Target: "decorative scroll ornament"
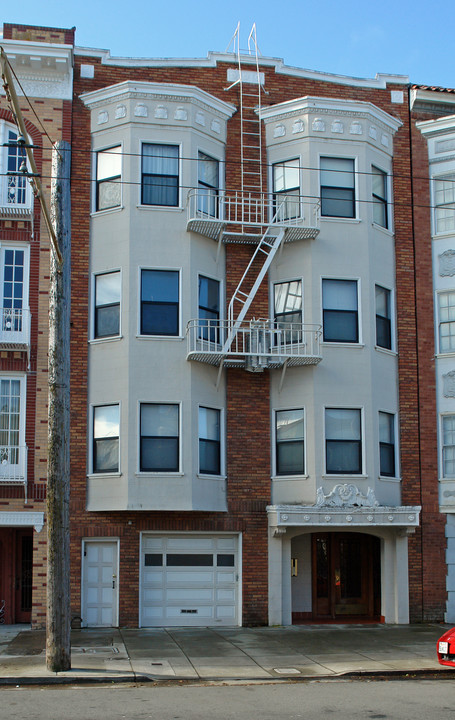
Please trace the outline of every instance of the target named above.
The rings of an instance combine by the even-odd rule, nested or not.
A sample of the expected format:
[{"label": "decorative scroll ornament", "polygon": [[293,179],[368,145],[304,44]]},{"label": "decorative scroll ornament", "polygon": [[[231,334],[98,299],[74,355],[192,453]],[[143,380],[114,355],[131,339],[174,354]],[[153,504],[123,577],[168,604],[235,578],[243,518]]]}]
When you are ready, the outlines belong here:
[{"label": "decorative scroll ornament", "polygon": [[380,503],[376,500],[373,488],[368,488],[367,494],[363,496],[358,487],[353,484],[337,484],[329,494],[324,494],[323,488],[319,487],[317,491],[316,507],[378,507]]},{"label": "decorative scroll ornament", "polygon": [[158,105],[155,110],[155,118],[162,119],[167,119],[168,117],[168,109],[163,105]]},{"label": "decorative scroll ornament", "polygon": [[286,128],[283,124],[279,124],[275,126],[273,134],[274,137],[281,137],[285,136],[286,132]]},{"label": "decorative scroll ornament", "polygon": [[334,133],[343,133],[344,129],[343,124],[340,120],[335,120],[332,122],[331,131]]},{"label": "decorative scroll ornament", "polygon": [[442,277],[453,277],[455,274],[455,250],[450,249],[439,255],[439,275]]},{"label": "decorative scroll ornament", "polygon": [[304,131],[304,123],[302,119],[297,119],[293,124],[292,129],[292,133],[294,134],[299,133]]},{"label": "decorative scroll ornament", "polygon": [[147,106],[141,103],[138,103],[135,108],[134,111],[134,116],[139,117],[148,117],[148,110]]},{"label": "decorative scroll ornament", "polygon": [[125,105],[118,105],[115,111],[115,119],[120,119],[126,117],[127,110]]},{"label": "decorative scroll ornament", "polygon": [[324,121],[320,118],[316,118],[313,120],[312,127],[313,131],[318,132],[324,132],[325,130],[325,125]]},{"label": "decorative scroll ornament", "polygon": [[351,124],[350,129],[350,134],[357,135],[362,135],[363,133],[363,129],[361,123],[357,121],[353,121]]}]

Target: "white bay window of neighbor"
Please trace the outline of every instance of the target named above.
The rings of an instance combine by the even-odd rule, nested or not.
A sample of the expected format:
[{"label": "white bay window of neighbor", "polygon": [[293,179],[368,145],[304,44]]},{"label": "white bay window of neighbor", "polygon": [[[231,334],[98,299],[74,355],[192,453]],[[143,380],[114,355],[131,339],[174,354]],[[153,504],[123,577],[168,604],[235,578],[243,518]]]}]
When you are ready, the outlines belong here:
[{"label": "white bay window of neighbor", "polygon": [[97,152],[96,198],[96,210],[98,211],[118,207],[121,202],[121,170],[122,164],[121,145],[103,150]]},{"label": "white bay window of neighbor", "polygon": [[442,417],[442,441],[443,445],[442,449],[443,469],[443,477],[448,478],[455,478],[455,415],[447,415]]},{"label": "white bay window of neighbor", "polygon": [[455,352],[455,291],[448,292],[443,292],[438,294],[439,324],[439,353]]},{"label": "white bay window of neighbor", "polygon": [[119,468],[119,404],[112,405],[96,406],[93,410],[93,473],[99,473],[118,472]]},{"label": "white bay window of neighbor", "polygon": [[105,273],[95,276],[95,323],[94,334],[95,338],[100,338],[118,336],[120,328],[120,272],[116,271],[111,273]]},{"label": "white bay window of neighbor", "polygon": [[434,182],[435,224],[435,232],[439,233],[454,232],[455,228],[455,174],[450,174],[439,178],[435,178]]}]

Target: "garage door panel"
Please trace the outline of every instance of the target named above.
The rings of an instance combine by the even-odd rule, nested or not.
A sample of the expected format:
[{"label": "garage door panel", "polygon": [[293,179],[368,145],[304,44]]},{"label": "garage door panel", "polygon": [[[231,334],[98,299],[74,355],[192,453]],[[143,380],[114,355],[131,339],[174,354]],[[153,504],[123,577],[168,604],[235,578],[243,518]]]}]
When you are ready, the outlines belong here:
[{"label": "garage door panel", "polygon": [[207,536],[201,537],[190,535],[148,536],[144,534],[142,545],[141,610],[141,623],[142,627],[165,626],[181,626],[194,627],[208,625],[238,625],[238,597],[237,536]]}]

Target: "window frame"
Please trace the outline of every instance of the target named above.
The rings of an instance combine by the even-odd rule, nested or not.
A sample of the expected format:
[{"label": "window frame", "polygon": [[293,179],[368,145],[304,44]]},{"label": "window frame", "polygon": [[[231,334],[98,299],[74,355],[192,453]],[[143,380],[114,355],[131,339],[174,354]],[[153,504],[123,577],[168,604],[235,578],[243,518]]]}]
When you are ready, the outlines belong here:
[{"label": "window frame", "polygon": [[[203,207],[199,207],[199,201],[198,204],[198,211],[203,217],[212,218],[218,218],[220,215],[220,210],[218,201],[221,191],[221,162],[219,158],[215,157],[204,150],[198,147],[197,178],[197,182],[198,192],[207,188],[207,204],[212,205],[212,197],[215,206],[214,209],[214,213],[208,212]],[[201,180],[200,173],[200,161],[202,160],[201,156],[217,164],[217,185],[211,185],[203,180]],[[213,195],[209,192],[213,190]],[[204,197],[199,194],[199,198]]]},{"label": "window frame", "polygon": [[[394,329],[392,320],[393,318],[393,297],[391,289],[377,283],[376,282],[375,287],[375,343],[377,348],[393,351],[394,345]],[[383,316],[378,313],[377,295],[376,293],[377,289],[387,292],[388,316]],[[378,340],[379,336],[378,327],[378,322],[384,324],[388,323],[389,345],[382,345]]]},{"label": "window frame", "polygon": [[[322,342],[327,343],[344,344],[349,346],[360,345],[362,341],[361,336],[361,323],[360,300],[361,295],[360,280],[359,278],[323,277],[321,279],[321,306],[322,316],[321,320],[322,330]],[[324,298],[324,283],[337,282],[355,284],[356,288],[356,310],[333,308],[326,308]],[[336,339],[330,338],[326,338],[326,325],[325,321],[326,313],[340,313],[349,314],[356,318],[356,335],[355,339],[351,340],[344,338]]]},{"label": "window frame", "polygon": [[[284,214],[275,220],[278,222],[300,218],[302,214],[301,199],[302,178],[301,157],[299,154],[297,157],[288,158],[284,160],[277,161],[271,164],[272,207],[272,215],[274,218],[277,212],[278,200],[280,196],[285,197],[296,198],[295,203],[295,208],[296,212],[288,212],[288,203],[286,200],[285,210]],[[298,185],[294,185],[289,187],[285,186],[283,190],[276,190],[276,170],[277,166],[285,167],[291,163],[296,163],[295,168],[298,174]],[[283,174],[283,182],[285,182],[285,171]]]},{"label": "window frame", "polygon": [[[453,202],[437,203],[437,196],[438,194],[437,183],[449,180],[453,183],[454,195],[455,197],[455,170],[440,174],[433,175],[431,184],[433,200],[433,225],[434,235],[440,235],[455,234],[455,198]],[[452,221],[452,228],[441,230],[438,229],[438,223],[445,218],[438,219],[438,209],[444,209],[453,211],[448,217],[450,217]]]},{"label": "window frame", "polygon": [[[306,415],[305,408],[301,406],[299,407],[281,408],[273,410],[273,453],[274,477],[279,479],[288,477],[292,478],[299,477],[305,477],[307,473],[307,460],[306,453],[307,449],[306,436]],[[294,412],[301,412],[301,417],[303,425],[303,432],[302,437],[295,440],[278,440],[278,417],[279,413],[292,413]],[[279,449],[280,443],[283,447],[287,443],[292,444],[298,443],[302,445],[302,460],[303,466],[301,471],[293,472],[280,472],[280,453]]]},{"label": "window frame", "polygon": [[[30,282],[30,244],[3,242],[0,243],[0,268],[1,272],[0,279],[0,305],[3,311],[5,308],[5,281],[5,253],[9,251],[17,252],[18,251],[23,251],[24,255],[22,289],[22,310],[30,310],[29,302]],[[14,300],[14,293],[11,299]],[[14,284],[14,279],[11,283]]]},{"label": "window frame", "polygon": [[[364,437],[364,413],[362,407],[328,405],[324,407],[324,442],[325,448],[324,459],[325,475],[329,477],[333,477],[337,476],[342,477],[358,477],[364,475],[365,462],[364,455],[365,442]],[[331,410],[348,411],[357,411],[359,420],[359,436],[358,440],[353,439],[335,438],[327,438],[327,411]],[[341,470],[333,471],[329,469],[328,454],[329,442],[338,443],[346,442],[358,444],[358,449],[359,471],[353,471],[350,469],[345,471]]]},{"label": "window frame", "polygon": [[[138,420],[138,473],[152,475],[177,475],[181,474],[182,462],[182,408],[181,403],[146,401],[141,400],[138,404],[138,411],[139,415]],[[177,438],[176,448],[177,450],[177,460],[175,469],[143,468],[142,464],[143,444],[143,440],[148,439],[159,438],[161,437],[167,439]],[[166,436],[164,435],[156,435],[152,436],[148,435],[142,435],[142,406],[167,406],[177,408],[177,424],[178,434]]]},{"label": "window frame", "polygon": [[[200,323],[205,320],[209,321],[208,325],[205,329],[201,324],[198,332],[199,338],[206,342],[213,342],[216,346],[222,342],[223,334],[223,330],[221,320],[221,310],[223,306],[222,287],[222,281],[219,279],[199,272],[197,276],[198,284],[198,307],[197,318]],[[218,286],[218,307],[217,316],[212,318],[206,318],[201,316],[201,311],[217,314],[208,307],[201,305],[201,280],[203,279],[216,283]],[[206,337],[204,336],[204,332],[210,330],[210,319],[218,323],[218,328],[216,325],[212,328],[213,332],[210,333],[206,332]]]},{"label": "window frame", "polygon": [[[27,408],[26,404],[27,392],[27,376],[19,373],[18,374],[5,372],[0,374],[0,381],[19,381],[19,427],[17,428],[18,440],[18,445],[0,445],[0,448],[6,447],[17,448],[18,452],[18,463],[4,462],[5,458],[0,457],[0,477],[2,476],[1,467],[6,465],[6,468],[13,466],[23,466],[24,472],[24,482],[27,478],[26,445],[26,418]],[[0,432],[7,432],[16,431],[16,429],[9,427]]]},{"label": "window frame", "polygon": [[[138,336],[143,338],[168,339],[176,338],[180,339],[182,336],[182,319],[181,315],[182,311],[182,305],[181,301],[182,289],[181,285],[182,281],[182,273],[181,268],[155,267],[145,267],[143,266],[139,268],[139,276],[138,285],[139,291],[138,314]],[[143,309],[142,288],[142,280],[144,272],[178,273],[178,301],[167,302],[163,301],[145,301],[149,304],[169,304],[177,307],[177,329],[176,333],[153,333],[143,332]]]},{"label": "window frame", "polygon": [[[445,413],[441,415],[440,426],[440,447],[441,475],[443,479],[451,480],[455,479],[455,413]],[[445,430],[444,427],[444,421],[450,419],[452,420],[454,427],[452,431],[454,434],[454,443],[446,445],[444,441]],[[447,474],[446,469],[445,448],[452,448],[453,459],[450,460],[454,466],[453,474]]]},{"label": "window frame", "polygon": [[[8,202],[8,172],[17,172],[23,159],[26,161],[28,171],[30,169],[25,149],[23,149],[23,154],[17,153],[16,155],[15,170],[9,170],[9,164],[8,143],[10,142],[9,133],[11,132],[15,134],[17,139],[20,134],[16,126],[12,123],[2,119],[0,122],[0,147],[2,151],[0,153],[0,177],[2,181],[0,184],[0,206],[5,212],[9,209],[31,211],[33,207],[34,199],[30,184],[23,175],[23,184],[19,191],[24,192],[24,202]],[[33,144],[28,136],[25,138],[27,143]],[[10,176],[15,177],[22,179],[22,176]]]},{"label": "window frame", "polygon": [[[119,475],[121,466],[120,447],[121,421],[121,406],[120,402],[111,402],[109,403],[94,403],[90,405],[90,425],[91,449],[90,454],[89,471],[91,475],[97,476]],[[105,407],[118,407],[118,435],[95,438],[95,419],[96,409]],[[111,438],[113,439],[117,438],[117,469],[97,470],[96,465],[96,456],[95,439],[107,440]]]},{"label": "window frame", "polygon": [[[397,477],[397,430],[396,413],[383,410],[378,410],[378,428],[379,450],[379,477],[388,479]],[[391,429],[389,426],[389,431],[393,442],[386,442],[381,439],[381,427],[380,420],[381,416],[387,416],[391,423]],[[390,450],[391,458],[393,465],[393,472],[383,472],[382,460],[383,450]]]},{"label": "window frame", "polygon": [[[94,172],[95,185],[94,202],[94,209],[96,213],[106,212],[112,210],[116,210],[122,207],[123,185],[122,179],[123,177],[123,147],[122,143],[118,143],[115,145],[111,145],[107,147],[94,150],[95,155]],[[100,180],[98,177],[99,161],[99,157],[102,153],[111,154],[117,149],[115,148],[119,148],[118,152],[120,163],[120,175],[106,176]],[[104,183],[114,183],[118,181],[120,186],[119,191],[119,200],[118,204],[108,206],[108,207],[99,208],[99,194],[100,186]]]},{"label": "window frame", "polygon": [[[116,339],[122,336],[121,320],[122,300],[122,272],[120,268],[115,268],[115,269],[98,272],[92,274],[92,291],[91,295],[92,301],[92,340],[97,341],[106,341],[112,339]],[[97,306],[97,281],[101,276],[119,274],[119,284],[120,282],[119,302],[101,305]],[[118,324],[119,328],[118,333],[107,335],[97,335],[97,309],[104,307],[113,307],[114,305],[118,305]]]},{"label": "window frame", "polygon": [[[372,179],[372,204],[373,224],[377,225],[387,230],[390,229],[389,212],[389,174],[373,163],[371,166]],[[378,177],[382,177],[384,195],[381,196],[374,192],[374,181],[375,175]],[[375,206],[379,206],[382,208],[384,215],[384,224],[375,219]]]},{"label": "window frame", "polygon": [[[331,218],[338,220],[354,220],[358,219],[357,197],[357,157],[326,155],[321,154],[319,158],[320,214],[322,219]],[[322,167],[322,160],[348,161],[352,163],[352,174],[353,186],[331,185],[323,184],[323,172],[348,172],[346,171]],[[324,200],[345,203],[352,203],[352,214],[332,214],[323,211]],[[337,190],[352,193],[352,197],[348,199],[346,198],[323,198],[324,190],[335,191]]]},{"label": "window frame", "polygon": [[[197,409],[198,411],[198,475],[212,477],[222,477],[224,473],[224,413],[222,408],[210,406],[203,404],[199,404]],[[213,411],[218,413],[218,420],[219,436],[217,441],[209,438],[201,438],[200,411],[203,409]],[[218,471],[212,472],[201,469],[201,441],[217,442],[218,446]]]},{"label": "window frame", "polygon": [[[164,210],[172,210],[181,209],[181,191],[182,193],[181,182],[182,171],[181,164],[182,148],[181,143],[165,142],[151,142],[146,140],[142,140],[140,146],[140,156],[141,160],[140,173],[140,206],[154,208]],[[177,162],[177,174],[144,173],[144,157],[154,157],[144,155],[144,146],[171,147],[177,149],[177,157],[175,158]],[[171,204],[163,203],[152,203],[144,202],[144,178],[146,175],[152,177],[171,178],[178,179],[175,187],[176,191],[176,202]],[[157,185],[156,187],[161,187]]]},{"label": "window frame", "polygon": [[[454,305],[443,306],[449,308],[453,307],[455,312],[455,290],[448,289],[446,290],[440,290],[436,292],[437,298],[436,306],[437,316],[437,342],[438,354],[442,354],[447,355],[455,353],[455,318],[452,320],[441,320],[441,313],[442,309],[441,302],[441,298],[445,295],[454,297]],[[453,338],[453,346],[448,349],[442,349],[442,338],[441,331],[443,326],[453,326],[454,331],[453,334],[450,333],[444,337],[451,339]]]}]

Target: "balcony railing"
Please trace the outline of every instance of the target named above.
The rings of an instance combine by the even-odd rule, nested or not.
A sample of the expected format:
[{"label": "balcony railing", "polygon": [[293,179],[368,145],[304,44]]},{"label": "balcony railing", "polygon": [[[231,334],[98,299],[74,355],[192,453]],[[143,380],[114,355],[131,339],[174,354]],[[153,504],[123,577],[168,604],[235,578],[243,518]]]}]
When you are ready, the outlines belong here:
[{"label": "balcony railing", "polygon": [[0,308],[0,348],[19,348],[30,345],[30,313],[29,309]]},{"label": "balcony railing", "polygon": [[319,233],[319,202],[309,201],[296,195],[273,195],[266,193],[215,192],[207,189],[194,189],[189,191],[187,205],[187,229],[213,239],[218,239],[223,235],[225,240],[243,242],[248,241],[257,243],[267,226],[285,227],[287,231],[284,241],[315,238]]},{"label": "balcony railing", "polygon": [[240,324],[233,334],[233,324],[227,321],[198,319],[189,321],[187,328],[187,359],[203,362],[217,366],[223,363],[225,367],[243,367],[249,371],[259,372],[265,369],[279,368],[283,366],[314,365],[321,361],[320,349],[321,325],[294,323],[278,323],[265,320],[250,320]]},{"label": "balcony railing", "polygon": [[0,446],[0,485],[24,485],[25,499],[27,499],[27,456],[28,450],[26,446]]}]

